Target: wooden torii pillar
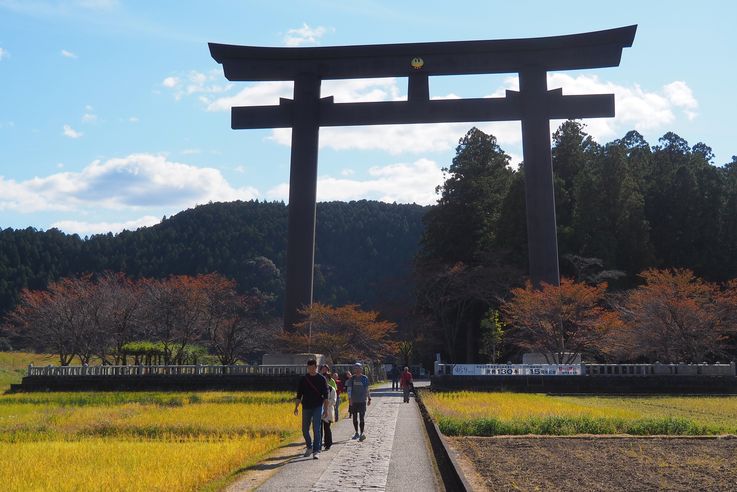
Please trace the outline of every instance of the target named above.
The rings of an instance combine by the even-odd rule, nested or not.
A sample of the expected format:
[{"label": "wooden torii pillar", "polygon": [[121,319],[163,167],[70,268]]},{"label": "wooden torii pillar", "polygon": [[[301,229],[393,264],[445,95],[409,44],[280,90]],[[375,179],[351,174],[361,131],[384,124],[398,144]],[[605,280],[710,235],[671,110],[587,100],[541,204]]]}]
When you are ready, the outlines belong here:
[{"label": "wooden torii pillar", "polygon": [[[559,285],[559,273],[549,120],[614,116],[614,94],[592,95],[563,95],[561,89],[547,90],[547,72],[619,66],[623,48],[632,46],[637,26],[556,37],[501,40],[326,47],[282,48],[209,44],[212,57],[223,66],[225,77],[232,81],[294,81],[294,99],[281,99],[277,106],[232,107],[232,129],[292,127],[288,231],[287,272],[284,326],[290,330],[299,319],[298,309],[312,304],[319,128],[329,126],[496,121],[521,121],[525,168],[526,208],[530,278],[536,286],[542,282]],[[430,100],[428,76],[493,73],[518,73],[520,91],[506,91],[506,97]],[[368,78],[374,77],[408,77],[408,101],[335,103],[332,97],[320,98],[321,80]]]}]

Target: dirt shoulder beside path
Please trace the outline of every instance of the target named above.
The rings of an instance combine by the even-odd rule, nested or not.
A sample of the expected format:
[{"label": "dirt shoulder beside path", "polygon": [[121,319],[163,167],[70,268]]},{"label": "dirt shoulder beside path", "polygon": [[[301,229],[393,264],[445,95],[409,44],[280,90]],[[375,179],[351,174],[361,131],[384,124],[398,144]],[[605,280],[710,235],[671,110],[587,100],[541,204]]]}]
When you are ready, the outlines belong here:
[{"label": "dirt shoulder beside path", "polygon": [[660,490],[679,491],[720,491],[735,490],[737,482],[737,438],[731,436],[716,438],[588,436],[571,437],[460,437],[447,439],[458,453],[464,473],[476,490],[511,491],[609,491],[614,490],[643,492]]}]

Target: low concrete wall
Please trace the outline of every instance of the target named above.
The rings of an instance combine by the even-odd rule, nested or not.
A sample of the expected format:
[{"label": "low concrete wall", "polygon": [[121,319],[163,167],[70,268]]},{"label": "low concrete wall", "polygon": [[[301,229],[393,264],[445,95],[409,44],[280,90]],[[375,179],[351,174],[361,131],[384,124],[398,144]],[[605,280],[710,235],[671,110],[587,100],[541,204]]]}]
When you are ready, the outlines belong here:
[{"label": "low concrete wall", "polygon": [[149,375],[147,376],[76,376],[72,377],[58,376],[25,376],[20,384],[11,385],[11,391],[16,392],[49,391],[183,391],[206,390],[257,390],[296,391],[299,375],[272,376],[256,375],[195,375],[177,376]]},{"label": "low concrete wall", "polygon": [[466,492],[472,490],[465,477],[455,454],[446,441],[445,438],[432,418],[421,397],[423,389],[415,388],[415,398],[420,410],[426,430],[440,475],[446,492]]},{"label": "low concrete wall", "polygon": [[443,376],[431,376],[431,389],[443,391],[468,390],[475,391],[501,391],[547,393],[616,394],[737,394],[737,377],[725,376],[661,376],[657,375],[632,377],[618,376],[609,377],[605,376]]}]

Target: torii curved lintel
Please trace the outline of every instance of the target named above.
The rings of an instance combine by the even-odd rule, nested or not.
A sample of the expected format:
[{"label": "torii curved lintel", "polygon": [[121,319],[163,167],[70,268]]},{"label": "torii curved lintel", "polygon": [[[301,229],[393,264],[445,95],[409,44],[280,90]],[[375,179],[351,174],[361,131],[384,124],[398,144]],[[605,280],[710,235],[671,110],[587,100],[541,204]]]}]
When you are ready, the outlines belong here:
[{"label": "torii curved lintel", "polygon": [[517,72],[523,66],[536,65],[547,71],[610,67],[619,65],[622,49],[632,45],[638,25],[570,35],[534,38],[469,41],[317,47],[257,47],[208,43],[212,57],[223,66],[226,78],[232,81],[259,81],[292,80],[300,73],[315,73],[322,80],[335,79],[405,76],[412,71],[410,60],[415,57],[423,57],[424,63],[421,70],[428,75],[451,75]]}]

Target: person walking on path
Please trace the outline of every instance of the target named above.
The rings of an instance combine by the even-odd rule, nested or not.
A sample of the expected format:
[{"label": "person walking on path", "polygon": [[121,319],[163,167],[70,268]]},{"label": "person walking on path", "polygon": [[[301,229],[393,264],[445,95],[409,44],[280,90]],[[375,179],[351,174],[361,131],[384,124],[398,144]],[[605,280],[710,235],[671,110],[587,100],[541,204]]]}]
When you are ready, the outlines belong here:
[{"label": "person walking on path", "polygon": [[329,450],[333,443],[331,427],[331,423],[335,421],[335,413],[334,409],[337,397],[337,384],[333,378],[328,366],[323,366],[323,375],[326,379],[328,386],[328,397],[326,406],[322,416],[322,422],[324,442],[324,449]]},{"label": "person walking on path", "polygon": [[365,423],[365,415],[367,407],[371,402],[368,377],[362,374],[362,366],[359,362],[354,365],[354,371],[352,376],[346,384],[346,388],[349,395],[355,433],[352,439],[358,439],[362,442],[366,438],[364,433]]},{"label": "person walking on path", "polygon": [[391,370],[390,371],[390,376],[392,383],[392,390],[399,390],[399,382],[400,376],[398,367],[395,365],[393,365]]},{"label": "person walking on path", "polygon": [[336,384],[337,389],[336,393],[335,414],[335,421],[337,422],[339,419],[339,409],[341,401],[341,395],[345,392],[345,388],[343,382],[339,377],[338,373],[334,372],[332,376]]},{"label": "person walking on path", "polygon": [[413,378],[411,373],[408,367],[404,367],[404,371],[401,376],[400,381],[400,385],[403,391],[404,400],[405,404],[409,402],[409,396],[410,392],[413,388]]},{"label": "person walking on path", "polygon": [[[322,414],[328,404],[328,385],[325,377],[317,373],[317,363],[315,359],[309,359],[307,363],[307,373],[299,380],[296,397],[294,415],[299,415],[299,404],[302,403],[302,430],[306,445],[305,458],[313,454],[313,459],[318,459],[321,447],[321,430]],[[314,438],[310,436],[310,426],[312,426]]]},{"label": "person walking on path", "polygon": [[351,397],[351,389],[348,384],[352,377],[351,371],[346,371],[344,377],[343,382],[343,386],[345,390],[347,395],[348,407],[348,417],[351,418],[352,416],[352,409],[350,397]]}]

